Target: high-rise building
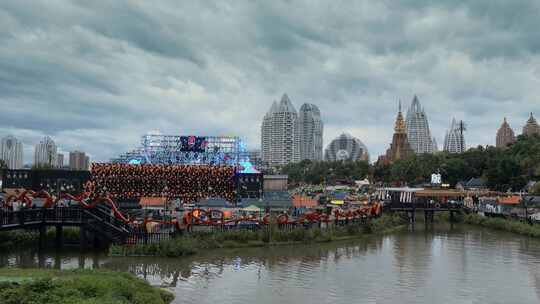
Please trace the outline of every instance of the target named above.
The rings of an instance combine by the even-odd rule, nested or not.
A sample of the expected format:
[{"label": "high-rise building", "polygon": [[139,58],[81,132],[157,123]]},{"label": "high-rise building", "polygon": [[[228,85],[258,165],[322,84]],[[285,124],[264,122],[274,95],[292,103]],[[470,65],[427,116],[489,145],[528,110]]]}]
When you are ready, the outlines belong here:
[{"label": "high-rise building", "polygon": [[89,158],[90,157],[86,156],[85,152],[77,151],[73,151],[69,153],[69,168],[72,170],[89,170]]},{"label": "high-rise building", "polygon": [[414,150],[410,146],[408,141],[406,123],[403,117],[401,109],[401,101],[399,104],[399,109],[394,128],[395,132],[394,131],[392,142],[387,150],[385,155],[379,157],[378,162],[389,164],[397,160],[406,158],[414,154]]},{"label": "high-rise building", "polygon": [[301,106],[298,115],[298,140],[300,160],[322,161],[323,137],[323,123],[321,119],[320,111],[316,105],[306,103]]},{"label": "high-rise building", "polygon": [[278,107],[277,102],[273,100],[271,107],[264,117],[261,127],[261,155],[262,161],[266,164],[271,164],[271,155],[272,157],[271,150],[272,140],[273,114],[277,111]]},{"label": "high-rise building", "polygon": [[56,163],[56,167],[59,168],[63,168],[64,164],[64,155],[60,153],[57,154]]},{"label": "high-rise building", "polygon": [[444,151],[452,153],[464,153],[466,145],[465,144],[465,139],[463,133],[465,130],[464,124],[461,120],[458,124],[454,117],[449,128],[446,133],[444,143]]},{"label": "high-rise building", "polygon": [[415,95],[409,108],[406,117],[407,137],[410,145],[416,154],[432,153],[437,149],[434,149],[434,143],[430,131],[427,116],[419,101],[417,96]]},{"label": "high-rise building", "polygon": [[0,143],[0,159],[4,160],[4,161],[9,169],[21,169],[23,166],[23,150],[22,143],[18,139],[10,135],[3,138]]},{"label": "high-rise building", "polygon": [[298,162],[300,157],[298,143],[298,122],[297,124],[298,115],[287,94],[284,94],[279,104],[273,104],[263,120],[261,128],[261,143],[263,160],[272,166],[284,165],[293,162]]},{"label": "high-rise building", "polygon": [[526,136],[539,135],[540,137],[540,127],[537,122],[533,115],[532,111],[530,114],[530,116],[525,125],[523,128],[523,135]]},{"label": "high-rise building", "polygon": [[341,135],[332,140],[325,150],[324,157],[325,161],[369,161],[369,156],[367,147],[358,139],[349,134],[343,133]]},{"label": "high-rise building", "polygon": [[505,147],[515,142],[516,140],[515,136],[513,131],[507,122],[506,117],[505,117],[501,126],[498,130],[496,134],[496,147]]},{"label": "high-rise building", "polygon": [[55,143],[49,136],[45,136],[40,142],[40,143],[35,146],[34,155],[34,165],[40,167],[38,166],[42,166],[55,167],[57,164],[57,147]]}]

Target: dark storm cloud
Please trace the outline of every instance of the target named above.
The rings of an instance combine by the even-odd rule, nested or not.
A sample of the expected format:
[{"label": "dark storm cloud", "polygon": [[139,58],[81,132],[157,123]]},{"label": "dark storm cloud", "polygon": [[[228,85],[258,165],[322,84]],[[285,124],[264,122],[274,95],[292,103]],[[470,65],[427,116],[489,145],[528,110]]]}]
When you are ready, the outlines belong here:
[{"label": "dark storm cloud", "polygon": [[52,135],[63,152],[78,148],[87,151],[97,160],[106,160],[137,145],[141,134],[159,128],[163,133],[237,135],[244,137],[250,147],[258,147],[260,121],[272,102],[286,91],[298,110],[303,102],[316,103],[321,109],[325,126],[325,143],[345,131],[361,138],[371,150],[373,158],[385,150],[391,138],[398,100],[402,99],[404,110],[417,93],[430,119],[431,128],[441,147],[444,133],[453,116],[468,121],[467,143],[472,144],[494,144],[494,133],[505,115],[518,134],[529,112],[534,110],[540,117],[540,102],[536,99],[540,92],[540,33],[537,29],[540,2],[534,0],[422,1],[221,1],[214,3],[198,1],[77,1],[1,1],[0,11],[0,135],[13,134],[24,140],[26,160],[30,160],[32,147],[43,135]]}]

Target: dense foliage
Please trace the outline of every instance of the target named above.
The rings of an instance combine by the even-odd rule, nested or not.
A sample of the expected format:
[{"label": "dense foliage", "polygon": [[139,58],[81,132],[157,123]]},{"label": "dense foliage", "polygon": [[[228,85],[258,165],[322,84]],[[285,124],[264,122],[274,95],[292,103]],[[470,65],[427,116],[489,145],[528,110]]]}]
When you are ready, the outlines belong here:
[{"label": "dense foliage", "polygon": [[309,184],[332,183],[339,181],[351,182],[355,180],[363,179],[368,175],[370,167],[369,163],[365,161],[349,162],[313,162],[309,160],[305,160],[301,162],[287,165],[282,168],[282,173],[288,175],[290,181],[294,184],[305,183]]},{"label": "dense foliage", "polygon": [[434,154],[414,155],[406,159],[399,160],[390,165],[378,164],[370,165],[366,162],[319,162],[303,161],[299,163],[287,165],[282,169],[282,173],[289,175],[289,179],[292,184],[305,183],[311,184],[330,183],[341,180],[349,181],[361,179],[369,175],[372,180],[389,184],[394,183],[405,183],[411,185],[429,183],[431,174],[437,172],[442,174],[443,182],[448,183],[453,187],[460,181],[466,181],[472,178],[481,177],[485,179],[489,188],[496,190],[503,191],[510,189],[517,191],[521,190],[529,180],[540,181],[540,137],[520,137],[516,143],[506,148],[497,148],[492,146],[472,148],[461,154],[452,154],[445,152],[439,152]]},{"label": "dense foliage", "polygon": [[430,174],[439,171],[442,175],[443,181],[455,186],[458,181],[466,181],[474,177],[481,177],[485,179],[489,188],[496,190],[503,191],[510,189],[517,191],[523,188],[529,180],[540,180],[540,137],[520,137],[516,143],[506,148],[497,148],[493,146],[472,148],[461,154],[452,154],[443,152],[421,155],[414,155],[406,159],[399,160],[388,166],[375,164],[372,169],[374,180],[390,183],[399,181],[413,184],[417,184],[429,182]]}]

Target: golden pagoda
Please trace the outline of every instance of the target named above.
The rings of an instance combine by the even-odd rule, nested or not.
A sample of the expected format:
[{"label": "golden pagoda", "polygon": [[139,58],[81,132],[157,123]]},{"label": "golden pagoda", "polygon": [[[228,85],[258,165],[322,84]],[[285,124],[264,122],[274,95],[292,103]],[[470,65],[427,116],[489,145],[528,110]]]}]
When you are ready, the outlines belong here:
[{"label": "golden pagoda", "polygon": [[401,102],[399,102],[399,108],[397,117],[395,122],[394,131],[392,142],[389,149],[386,151],[386,155],[380,157],[379,160],[380,161],[387,164],[391,163],[397,160],[406,158],[414,154],[414,152],[410,146],[407,136],[407,129],[405,121],[402,114],[401,107]]}]

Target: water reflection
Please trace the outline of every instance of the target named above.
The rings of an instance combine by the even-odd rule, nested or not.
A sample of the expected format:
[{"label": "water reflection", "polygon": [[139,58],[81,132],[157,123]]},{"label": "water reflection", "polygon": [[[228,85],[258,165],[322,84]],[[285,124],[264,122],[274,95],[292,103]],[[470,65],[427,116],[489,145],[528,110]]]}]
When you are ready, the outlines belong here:
[{"label": "water reflection", "polygon": [[152,284],[168,287],[177,294],[177,303],[213,303],[217,301],[236,303],[352,303],[540,303],[540,241],[499,232],[462,226],[429,227],[425,230],[418,227],[414,231],[406,231],[383,237],[377,237],[347,242],[328,243],[313,245],[214,251],[183,259],[161,258],[112,258],[98,252],[82,255],[76,252],[45,252],[28,251],[9,254],[0,254],[0,265],[60,268],[105,268],[133,273],[147,280]]}]

